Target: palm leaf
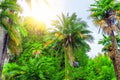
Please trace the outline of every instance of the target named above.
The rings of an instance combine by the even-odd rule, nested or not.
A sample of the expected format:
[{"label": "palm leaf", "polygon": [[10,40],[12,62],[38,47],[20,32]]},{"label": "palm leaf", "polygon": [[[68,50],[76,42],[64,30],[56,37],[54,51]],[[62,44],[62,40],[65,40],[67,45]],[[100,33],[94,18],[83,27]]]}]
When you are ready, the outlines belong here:
[{"label": "palm leaf", "polygon": [[8,2],[10,1],[5,1],[7,2],[2,2],[0,6],[1,9],[7,9],[12,10],[17,12],[21,12],[22,11],[20,7],[19,5],[18,7],[18,3],[17,5],[15,1]]}]

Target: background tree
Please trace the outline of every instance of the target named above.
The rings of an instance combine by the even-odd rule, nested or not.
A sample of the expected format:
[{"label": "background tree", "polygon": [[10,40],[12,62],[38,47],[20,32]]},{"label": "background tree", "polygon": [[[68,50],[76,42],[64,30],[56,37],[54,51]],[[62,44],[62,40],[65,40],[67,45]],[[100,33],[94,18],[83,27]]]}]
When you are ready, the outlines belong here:
[{"label": "background tree", "polygon": [[34,40],[34,38],[38,40],[42,40],[45,35],[47,31],[45,22],[44,22],[41,20],[37,20],[33,17],[29,16],[30,17],[25,17],[23,25],[24,26],[26,30],[28,35],[27,38],[29,38],[33,40]]},{"label": "background tree", "polygon": [[[111,40],[110,36],[103,35],[103,39],[100,39],[98,43],[98,44],[102,44],[103,46],[102,50],[104,53],[105,54],[109,53],[111,51],[112,47]],[[119,35],[116,35],[115,37],[117,42],[118,48],[119,50],[120,46],[120,39]],[[110,56],[112,54],[107,54]]]},{"label": "background tree", "polygon": [[117,44],[114,33],[115,31],[119,31],[119,19],[120,21],[119,17],[120,11],[119,13],[120,7],[120,3],[115,1],[116,0],[95,0],[95,3],[91,5],[90,12],[91,10],[91,16],[93,19],[95,24],[99,26],[100,26],[101,30],[102,28],[105,34],[106,32],[109,36],[110,34],[112,46],[112,51],[114,55],[112,55],[112,59],[114,66],[116,74],[117,79],[120,80],[120,68],[119,70],[120,66],[120,56],[118,51]]},{"label": "background tree", "polygon": [[85,80],[93,80],[91,79],[96,80],[116,80],[115,71],[114,72],[114,67],[111,60],[108,55],[105,56],[99,53],[98,56],[94,57],[96,58],[90,59],[89,59],[88,63],[85,69],[85,73],[84,71],[86,78],[85,76]]}]

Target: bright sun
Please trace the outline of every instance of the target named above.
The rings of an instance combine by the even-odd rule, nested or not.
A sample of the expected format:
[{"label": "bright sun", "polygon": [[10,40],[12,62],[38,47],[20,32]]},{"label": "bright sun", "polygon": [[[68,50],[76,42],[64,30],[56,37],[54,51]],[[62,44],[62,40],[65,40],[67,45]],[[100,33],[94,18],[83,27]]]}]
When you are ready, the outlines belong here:
[{"label": "bright sun", "polygon": [[43,0],[39,0],[39,2],[35,2],[35,0],[32,0],[32,12],[31,12],[33,17],[37,18],[36,19],[44,21],[47,25],[49,25],[51,20],[54,19],[56,14],[55,15],[55,10],[54,10],[49,6],[51,5],[47,5]]}]

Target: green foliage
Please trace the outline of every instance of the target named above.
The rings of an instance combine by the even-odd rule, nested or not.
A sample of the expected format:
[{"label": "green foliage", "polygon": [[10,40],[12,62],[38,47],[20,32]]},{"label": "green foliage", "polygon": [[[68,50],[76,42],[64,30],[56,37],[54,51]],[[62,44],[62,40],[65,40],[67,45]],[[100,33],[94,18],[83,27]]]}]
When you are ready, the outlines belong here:
[{"label": "green foliage", "polygon": [[[103,52],[108,52],[111,47],[112,47],[111,40],[110,36],[103,35],[103,39],[100,39],[98,43],[98,44],[102,44],[104,47],[102,49]],[[117,35],[115,36],[117,43],[119,49],[120,46],[120,39],[119,35]]]},{"label": "green foliage", "polygon": [[[40,79],[45,80],[49,79],[52,80],[60,80],[64,79],[64,70],[61,69],[60,64],[60,60],[56,59],[53,57],[48,57],[41,55],[40,55],[37,57],[36,57],[32,55],[32,56],[28,54],[26,54],[26,56],[24,55],[19,58],[18,63],[17,62],[15,63],[9,63],[4,66],[4,70],[3,71],[4,78],[6,78],[8,80],[42,80]],[[27,60],[26,59],[27,56]]]},{"label": "green foliage", "polygon": [[[53,24],[56,28],[55,29],[51,34],[48,32],[49,36],[44,35],[44,34],[46,30],[40,30],[42,29],[38,27],[42,27],[44,26],[45,28],[45,25],[38,22],[32,24],[33,21],[35,21],[33,18],[29,19],[30,18],[26,18],[24,25],[28,33],[27,37],[23,39],[22,46],[23,46],[23,50],[20,55],[16,56],[12,56],[9,63],[5,64],[4,67],[3,74],[3,78],[7,80],[65,80],[66,76],[71,80],[116,80],[116,79],[112,63],[108,57],[107,56],[99,55],[93,59],[89,59],[89,58],[86,53],[90,50],[90,48],[86,41],[90,41],[94,39],[93,38],[90,34],[90,32],[87,28],[87,24],[83,21],[81,19],[77,19],[77,18],[76,14],[72,14],[71,16],[62,14],[61,18],[58,15],[58,20],[54,20]],[[73,59],[73,63],[75,61],[79,63],[78,66],[70,66],[70,64],[69,59]],[[38,25],[37,24],[38,28],[34,28],[37,23]],[[41,36],[45,36],[45,39],[41,38]]]},{"label": "green foliage", "polygon": [[114,69],[112,62],[109,58],[110,57],[106,56],[99,54],[98,56],[93,59],[89,60],[88,64],[86,68],[86,80],[112,80],[110,79],[116,80]]},{"label": "green foliage", "polygon": [[105,12],[106,11],[110,9],[112,9],[112,8],[114,4],[114,0],[98,0],[100,1],[95,0],[95,3],[90,6],[93,8],[90,9],[92,12],[91,16],[95,19],[100,19],[100,20],[104,19],[104,18],[105,14],[104,16]]},{"label": "green foliage", "polygon": [[81,47],[78,51],[78,49],[75,49],[74,58],[75,56],[75,61],[79,63],[79,65],[77,66],[71,67],[68,60],[68,57],[66,58],[67,60],[66,61],[66,65],[65,69],[68,70],[68,76],[70,80],[85,80],[86,78],[86,67],[88,63],[89,59],[89,58],[86,53],[85,55],[85,52],[87,52],[83,49]]},{"label": "green foliage", "polygon": [[[86,58],[87,59],[85,63],[84,62],[84,60],[81,60],[85,58],[84,54],[83,57],[81,54],[81,57],[80,67],[75,68],[69,67],[69,72],[70,80],[116,80],[116,78],[113,65],[112,62],[107,55],[105,56],[101,54],[99,54],[99,55],[92,59]],[[82,65],[81,64],[82,63],[85,64],[86,62],[86,65]]]},{"label": "green foliage", "polygon": [[86,53],[86,51],[82,48],[78,48],[80,49],[76,49],[74,54],[75,58],[75,61],[78,61],[80,66],[81,67],[85,67],[88,63],[89,58]]},{"label": "green foliage", "polygon": [[[56,39],[53,41],[59,41],[59,45],[61,42],[61,46],[68,47],[69,44],[72,48],[73,49],[81,46],[84,45],[86,46],[86,42],[84,41],[92,41],[93,39],[94,38],[90,35],[91,31],[87,30],[87,26],[88,27],[86,23],[87,22],[82,21],[79,17],[78,19],[77,16],[74,12],[72,15],[67,14],[67,15],[62,14],[61,16],[57,16],[58,18],[57,20],[53,20],[52,25],[55,26],[55,27],[51,33],[52,35],[53,33],[54,38],[52,39]],[[87,46],[86,48],[88,48]],[[88,50],[89,52],[89,49]]]},{"label": "green foliage", "polygon": [[[53,54],[57,54],[52,56],[51,57],[50,53],[47,53],[44,51],[41,53],[36,57],[36,56],[32,54],[32,50],[39,49],[41,49],[42,48],[42,44],[36,42],[30,43],[32,42],[27,42],[24,47],[25,49],[21,55],[17,57],[17,58],[16,62],[12,62],[7,64],[5,64],[3,72],[3,76],[8,80],[64,80],[65,78],[65,69],[69,70],[69,74],[68,75],[70,79],[71,80],[112,80],[110,79],[116,80],[116,79],[112,63],[108,56],[99,55],[96,57],[92,59],[89,59],[87,55],[85,53],[84,49],[75,50],[74,57],[75,55],[75,61],[79,62],[79,67],[71,67],[68,62],[68,57],[66,58],[67,60],[67,69],[64,65],[64,56],[57,53],[57,51]],[[39,48],[37,46],[38,44],[39,46]],[[32,46],[35,45],[36,45],[36,46]],[[46,56],[45,53],[47,54]]]},{"label": "green foliage", "polygon": [[[43,49],[42,48],[42,43],[38,42],[39,41],[33,42],[34,41],[30,41],[26,42],[23,46],[24,46],[23,49],[24,49],[22,53],[18,56],[16,58],[16,56],[12,58],[11,62],[5,65],[4,67],[3,74],[5,79],[10,80],[49,80],[47,79],[52,80],[63,80],[64,78],[64,70],[61,66],[61,60],[62,60],[60,56],[58,58],[56,54],[56,56],[57,57],[53,57],[49,55],[49,54],[45,56],[44,53],[48,54],[44,51],[45,52],[39,52],[37,56],[36,54],[35,56],[34,51],[39,50]],[[57,54],[59,53],[55,53]],[[14,59],[15,58],[17,59]]]},{"label": "green foliage", "polygon": [[42,80],[40,79],[44,80],[48,79],[53,76],[54,75],[52,75],[55,70],[55,67],[53,65],[54,62],[53,58],[43,57],[39,56],[39,57],[33,59],[31,58],[25,63],[18,64],[14,63],[9,64],[5,65],[3,73],[6,79],[9,80]]},{"label": "green foliage", "polygon": [[21,25],[23,24],[19,22],[21,22],[20,16],[18,15],[21,11],[21,9],[19,5],[18,5],[16,0],[11,0],[13,1],[7,0],[2,0],[1,4],[0,5],[0,10],[1,8],[0,15],[0,27],[2,27],[6,30],[9,35],[8,49],[9,48],[11,52],[12,53],[16,53],[16,54],[20,52],[22,50],[21,48],[21,44],[22,40],[21,38],[21,34],[25,36],[26,36],[26,34],[25,30]]},{"label": "green foliage", "polygon": [[95,1],[95,2],[96,3],[92,4],[91,5],[90,11],[92,12],[91,17],[93,17],[96,21],[97,19],[100,20],[104,20],[105,18],[105,12],[110,9],[114,10],[115,11],[120,10],[120,5],[119,7],[120,3],[120,2],[116,2],[115,0],[98,0],[100,1],[96,0]]},{"label": "green foliage", "polygon": [[[115,31],[119,31],[120,30],[119,26],[120,20],[119,16],[120,18],[120,2],[115,0],[95,0],[95,2],[93,5],[92,3],[90,7],[91,15],[89,15],[93,18],[93,22],[100,27],[100,30],[101,28],[103,32],[109,34],[111,33],[111,30]],[[111,22],[112,20],[111,16],[112,17],[114,17],[114,20],[118,23]],[[109,24],[111,23],[113,24],[111,25],[115,25],[111,27],[113,28],[110,28]]]}]

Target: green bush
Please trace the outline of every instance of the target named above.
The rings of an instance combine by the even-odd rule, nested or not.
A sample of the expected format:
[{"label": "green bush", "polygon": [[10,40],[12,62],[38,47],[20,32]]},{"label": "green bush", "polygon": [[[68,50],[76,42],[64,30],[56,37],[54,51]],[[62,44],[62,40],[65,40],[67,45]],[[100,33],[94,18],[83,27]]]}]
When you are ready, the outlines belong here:
[{"label": "green bush", "polygon": [[114,69],[112,62],[108,56],[106,54],[106,56],[99,54],[98,56],[93,59],[89,60],[89,61],[86,68],[86,80],[116,80]]},{"label": "green bush", "polygon": [[40,55],[36,58],[30,58],[25,64],[25,62],[20,64],[14,63],[9,63],[4,65],[4,67],[3,74],[5,79],[8,80],[62,80],[64,77],[64,72],[62,69],[60,72],[60,67],[55,65],[55,63],[56,61],[58,66],[60,64],[52,57],[48,57]]}]

